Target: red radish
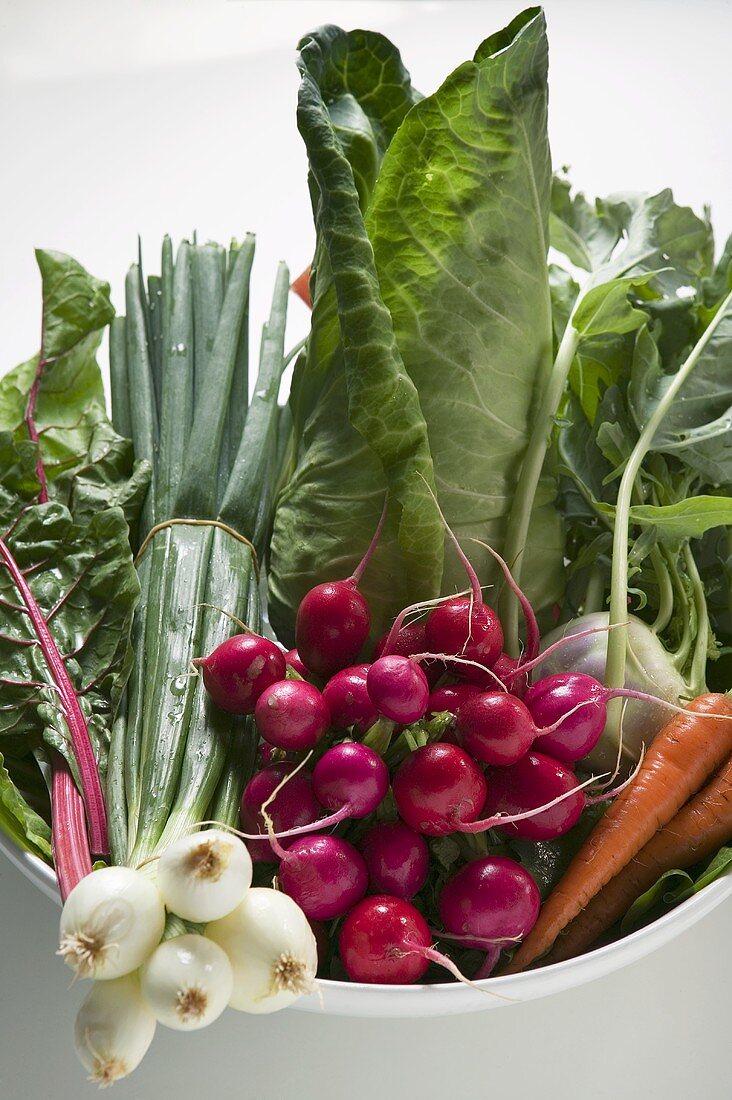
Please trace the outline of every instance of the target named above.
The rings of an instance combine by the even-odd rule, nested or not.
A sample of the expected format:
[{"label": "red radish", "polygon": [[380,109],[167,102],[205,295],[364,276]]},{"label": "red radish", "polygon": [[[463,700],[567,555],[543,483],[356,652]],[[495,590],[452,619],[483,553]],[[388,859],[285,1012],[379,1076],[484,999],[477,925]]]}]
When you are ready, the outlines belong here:
[{"label": "red radish", "polygon": [[[400,626],[395,633],[387,632],[375,643],[373,659],[375,660],[387,654],[392,654],[402,656],[411,656],[424,653],[427,649],[425,625],[423,621]],[[431,687],[435,685],[445,670],[444,662],[437,660],[425,660],[420,664]]]},{"label": "red radish", "polygon": [[360,902],[348,915],[343,923],[339,938],[341,960],[351,980],[364,983],[413,984],[423,975],[430,962],[434,962],[451,972],[459,980],[471,985],[452,961],[431,946],[431,933],[424,919],[417,909],[406,900],[386,895],[375,895]]},{"label": "red radish", "polygon": [[[490,668],[503,648],[503,634],[500,620],[494,611],[483,602],[481,585],[474,569],[444,517],[437,501],[432,494],[446,530],[464,567],[470,584],[471,592],[469,596],[459,596],[442,603],[431,612],[426,623],[427,648],[435,652],[458,656]],[[481,670],[465,665],[459,668],[460,675],[470,680],[481,680],[483,674]]]},{"label": "red radish", "polygon": [[455,727],[460,744],[480,763],[507,766],[516,763],[529,751],[538,733],[530,712],[521,700],[505,692],[481,692],[470,698],[459,707],[456,718]]},{"label": "red radish", "polygon": [[340,670],[327,682],[323,690],[323,696],[330,710],[332,723],[336,729],[348,729],[354,726],[360,733],[366,730],[378,719],[378,714],[369,696],[366,682],[369,664],[361,664]]},{"label": "red radish", "polygon": [[304,678],[307,678],[308,672],[299,655],[298,650],[293,648],[285,652],[285,659],[287,667],[293,669],[296,673]]},{"label": "red radish", "polygon": [[476,820],[486,799],[486,782],[482,771],[467,753],[458,746],[443,742],[438,742],[416,750],[403,761],[393,779],[393,792],[399,814],[412,828],[423,834],[435,836],[444,835],[459,830],[464,823]]},{"label": "red radish", "polygon": [[456,714],[461,705],[474,696],[480,694],[481,688],[477,685],[469,683],[460,683],[441,686],[430,694],[428,704],[428,712],[433,713],[448,712]]},{"label": "red radish", "polygon": [[316,745],[330,725],[330,715],[327,703],[318,688],[303,680],[288,680],[284,679],[267,687],[258,698],[255,707],[255,721],[260,734],[270,744],[282,749],[294,751],[308,751]]},{"label": "red radish", "polygon": [[252,714],[257,700],[265,689],[274,683],[285,678],[286,666],[284,654],[273,642],[254,633],[246,633],[233,636],[222,643],[207,657],[195,658],[192,663],[201,670],[205,687],[215,704],[223,710],[237,714]]},{"label": "red radish", "polygon": [[387,641],[389,643],[388,653],[403,656],[410,656],[414,654],[424,652],[426,648],[425,624],[421,622],[401,625],[394,635],[390,637],[391,632],[387,632],[379,638],[374,647],[373,659],[376,660],[386,652]]},{"label": "red radish", "polygon": [[[526,624],[526,653],[525,658],[528,662],[538,656],[541,637],[537,621],[532,605],[514,578],[507,562],[489,544],[477,539],[475,541],[488,552],[499,565],[509,586],[520,603]],[[508,658],[516,661],[517,666],[522,664],[524,660]]]},{"label": "red radish", "polygon": [[[313,772],[313,789],[318,800],[324,807],[349,818],[363,818],[376,811],[389,789],[389,774],[387,766],[377,753],[365,745],[354,742],[344,742],[330,748],[317,763]],[[320,828],[337,823],[332,817],[318,823]]]},{"label": "red radish", "polygon": [[465,947],[510,946],[526,936],[536,922],[541,904],[539,892],[532,876],[515,861],[502,857],[493,856],[470,861],[450,878],[442,890],[439,899],[440,916],[446,931],[460,936]]},{"label": "red radish", "polygon": [[300,603],[296,618],[296,646],[301,659],[308,670],[323,678],[329,678],[337,671],[353,664],[367,639],[370,627],[370,612],[367,602],[358,588],[361,578],[376,549],[385,522],[388,502],[385,502],[383,511],[372,540],[363,558],[352,575],[347,579],[323,583],[310,590]]},{"label": "red radish", "polygon": [[[667,702],[647,693],[624,688],[609,690],[593,677],[584,673],[566,672],[546,677],[536,683],[527,691],[524,700],[539,730],[541,750],[562,761],[572,763],[587,755],[599,741],[607,720],[607,702],[613,698],[620,697],[644,700],[675,708]],[[549,732],[548,727],[556,727]]]},{"label": "red radish", "polygon": [[[315,819],[299,827],[272,831],[269,839],[275,852],[279,855],[278,841],[329,828],[348,818],[363,818],[374,812],[387,793],[389,785],[389,774],[386,764],[374,750],[359,742],[343,742],[328,749],[319,760],[313,772],[313,789],[320,805],[335,811],[326,817]],[[288,778],[283,790],[293,781]]]},{"label": "red radish", "polygon": [[[287,776],[291,776],[268,806],[267,811],[276,832],[283,831],[311,823],[322,811],[314,793],[311,773],[303,768],[293,775],[296,765],[289,763],[271,764],[254,774],[245,788],[241,802],[240,817],[243,828],[250,832],[255,831],[264,835],[264,840],[248,840],[247,846],[254,862],[272,862],[275,857],[268,839],[265,821],[261,811],[262,806]],[[282,847],[287,848],[289,843],[285,840]]]},{"label": "red radish", "polygon": [[422,889],[427,880],[429,865],[429,848],[423,837],[401,821],[379,823],[371,828],[361,842],[360,849],[367,866],[371,888],[378,892],[409,900]]},{"label": "red radish", "polygon": [[411,984],[419,980],[428,968],[430,960],[424,952],[429,951],[432,940],[428,925],[417,909],[405,900],[384,895],[378,895],[364,899],[354,907],[343,922],[339,937],[340,958],[351,981],[373,984]]},{"label": "red radish", "polygon": [[[450,743],[438,742],[413,751],[402,763],[393,778],[393,792],[399,814],[411,827],[426,835],[443,835],[453,832],[480,833],[492,828],[513,828],[516,834],[538,839],[560,836],[575,824],[585,805],[613,797],[625,784],[611,792],[591,798],[585,797],[582,788],[595,781],[594,777],[579,785],[572,772],[557,761],[538,753],[528,753],[516,765],[492,770],[488,785],[480,768],[464,750]],[[479,819],[481,805],[491,816]]]},{"label": "red radish", "polygon": [[[512,835],[538,841],[553,839],[565,834],[577,823],[587,801],[572,771],[562,763],[542,753],[532,751],[511,767],[492,769],[489,775],[487,800],[483,812],[494,819],[497,814],[517,816],[528,812],[532,815],[513,823],[494,821],[493,827]],[[530,813],[561,796],[562,800],[549,809]]]},{"label": "red radish", "polygon": [[309,919],[329,921],[345,914],[365,895],[368,884],[368,873],[362,856],[354,846],[339,837],[317,835],[296,840],[286,851],[282,851],[278,876],[281,889],[297,903]]},{"label": "red radish", "polygon": [[386,655],[378,659],[370,666],[367,676],[367,686],[369,695],[379,714],[397,723],[406,725],[418,720],[426,714],[429,697],[429,684],[423,671],[413,659],[396,655]]},{"label": "red radish", "polygon": [[[500,621],[494,611],[485,604],[469,597],[456,597],[433,610],[427,620],[426,629],[428,648],[437,653],[459,656],[490,668],[500,654],[503,646],[503,635]],[[481,670],[464,665],[455,670],[468,679],[482,681],[484,674]]]},{"label": "red radish", "polygon": [[[528,686],[528,674],[520,677],[516,673],[521,666],[521,659],[514,658],[505,653],[501,653],[491,670],[511,693],[522,699]],[[482,685],[487,689],[494,689],[495,682],[486,677]]]}]

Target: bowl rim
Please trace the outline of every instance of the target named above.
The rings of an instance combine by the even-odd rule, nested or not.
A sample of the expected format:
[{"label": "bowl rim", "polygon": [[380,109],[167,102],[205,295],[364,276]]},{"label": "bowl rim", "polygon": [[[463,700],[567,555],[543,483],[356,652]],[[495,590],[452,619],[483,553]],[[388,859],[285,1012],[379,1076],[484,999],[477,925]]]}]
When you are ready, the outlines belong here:
[{"label": "bowl rim", "polygon": [[[603,962],[612,957],[615,969],[639,954],[638,949],[647,939],[666,938],[689,927],[732,893],[732,865],[715,880],[652,922],[615,941],[571,959],[551,964],[538,970],[477,980],[474,985],[482,989],[519,991],[522,985],[536,982],[545,973],[547,980],[569,978],[560,988],[569,988],[604,973]],[[374,984],[338,981],[331,979],[318,979],[318,985],[334,994],[347,991],[352,996],[360,996],[364,1001],[382,997],[388,992],[394,998],[410,997],[417,993],[443,997],[469,994],[470,988],[459,982],[401,985]],[[18,848],[6,834],[0,832],[0,851],[43,893],[61,906],[55,871],[38,856]]]}]

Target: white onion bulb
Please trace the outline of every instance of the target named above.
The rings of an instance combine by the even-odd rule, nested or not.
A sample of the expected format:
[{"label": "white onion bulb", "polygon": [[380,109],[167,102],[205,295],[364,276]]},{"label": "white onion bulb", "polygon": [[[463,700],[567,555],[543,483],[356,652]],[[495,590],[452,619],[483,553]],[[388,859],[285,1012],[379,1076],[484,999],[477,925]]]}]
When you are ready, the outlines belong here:
[{"label": "white onion bulb", "polygon": [[75,1025],[75,1041],[77,1053],[91,1080],[101,1087],[106,1087],[129,1074],[137,1067],[151,1044],[157,1023],[142,999],[139,980],[136,974],[102,982],[95,982],[78,1012]]},{"label": "white onion bulb", "polygon": [[229,1002],[233,987],[233,974],[231,965],[223,949],[211,940],[197,934],[185,934],[167,940],[159,945],[142,968],[140,973],[143,998],[159,1023],[177,1030],[195,1030],[205,1027],[219,1017]]},{"label": "white onion bulb", "polygon": [[269,888],[251,888],[237,908],[227,916],[208,925],[205,935],[224,949],[232,965],[234,981],[230,1004],[232,1008],[253,1013],[269,1013],[287,1007],[302,995],[313,991],[317,966],[317,946],[310,924],[301,909],[289,896]]},{"label": "white onion bulb", "polygon": [[84,877],[70,893],[63,907],[60,924],[60,944],[59,953],[79,977],[101,980],[116,979],[137,969],[160,941],[165,926],[165,910],[161,896],[151,879],[139,871],[120,866],[103,868]]},{"label": "white onion bulb", "polygon": [[222,830],[212,829],[187,835],[172,843],[161,855],[158,864],[158,886],[167,908],[185,920],[203,923],[223,917],[237,907],[249,888],[252,880],[252,861],[245,844],[237,837]]}]

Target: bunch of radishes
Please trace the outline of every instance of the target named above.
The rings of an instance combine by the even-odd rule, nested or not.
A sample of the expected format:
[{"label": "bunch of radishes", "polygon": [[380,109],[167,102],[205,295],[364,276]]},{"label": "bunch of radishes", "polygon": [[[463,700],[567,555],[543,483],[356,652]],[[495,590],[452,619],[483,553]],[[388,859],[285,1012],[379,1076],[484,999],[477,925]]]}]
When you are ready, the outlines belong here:
[{"label": "bunch of radishes", "polygon": [[[296,649],[283,653],[273,641],[251,633],[237,635],[197,662],[212,700],[228,711],[253,714],[261,739],[261,766],[244,789],[240,820],[254,861],[278,861],[277,883],[314,923],[344,918],[339,934],[339,954],[347,975],[354,981],[397,983],[418,981],[432,960],[455,971],[454,964],[431,947],[434,939],[454,940],[486,952],[479,976],[488,976],[503,947],[514,945],[531,929],[539,911],[539,894],[533,879],[517,862],[501,857],[476,859],[460,869],[442,888],[438,904],[442,929],[430,928],[413,901],[426,884],[431,861],[426,837],[497,830],[538,841],[561,836],[577,822],[586,804],[609,796],[587,797],[571,766],[593,748],[605,727],[608,692],[592,677],[568,672],[527,685],[539,659],[539,633],[533,611],[498,555],[507,580],[522,603],[527,623],[527,650],[520,660],[504,654],[501,620],[484,601],[477,576],[456,542],[470,581],[470,592],[407,608],[376,646],[371,663],[358,663],[370,632],[370,612],[358,583],[377,544],[379,530],[353,577],[316,586],[302,600],[296,622]],[[431,715],[442,715],[439,739],[418,745],[410,732]],[[372,821],[347,839],[329,831],[335,826],[368,818]],[[409,614],[427,617],[407,623]]]},{"label": "bunch of radishes", "polygon": [[229,833],[215,829],[187,835],[168,847],[158,859],[137,870],[120,866],[103,868],[84,877],[71,892],[62,910],[60,953],[79,977],[95,981],[77,1016],[75,1034],[77,1051],[92,1080],[104,1087],[133,1071],[149,1048],[158,1022],[177,1030],[197,1030],[215,1021],[227,1006],[253,1013],[268,1013],[283,1008],[313,988],[317,965],[317,945],[308,921],[295,902],[282,891],[252,887],[252,860],[243,842]]}]

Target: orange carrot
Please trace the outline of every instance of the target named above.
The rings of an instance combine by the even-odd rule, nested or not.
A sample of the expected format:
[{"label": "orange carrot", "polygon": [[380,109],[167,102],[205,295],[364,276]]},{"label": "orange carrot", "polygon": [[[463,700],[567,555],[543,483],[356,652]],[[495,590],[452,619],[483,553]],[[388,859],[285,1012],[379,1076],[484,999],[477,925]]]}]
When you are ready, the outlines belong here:
[{"label": "orange carrot", "polygon": [[312,304],[310,294],[309,284],[311,269],[309,265],[291,284],[291,290],[300,297],[308,308],[312,308]]},{"label": "orange carrot", "polygon": [[732,759],[731,757],[710,782],[662,829],[644,847],[589,903],[558,937],[549,955],[542,959],[543,965],[571,958],[583,952],[624,915],[634,901],[653,885],[662,874],[675,868],[684,869],[711,856],[718,848],[732,840]]},{"label": "orange carrot", "polygon": [[659,829],[663,828],[732,752],[732,699],[724,695],[709,693],[701,696],[689,703],[685,712],[676,714],[654,738],[635,780],[617,796],[573,860],[565,874],[543,906],[536,924],[504,972],[517,973],[551,948],[558,935],[605,885],[640,851]]}]

